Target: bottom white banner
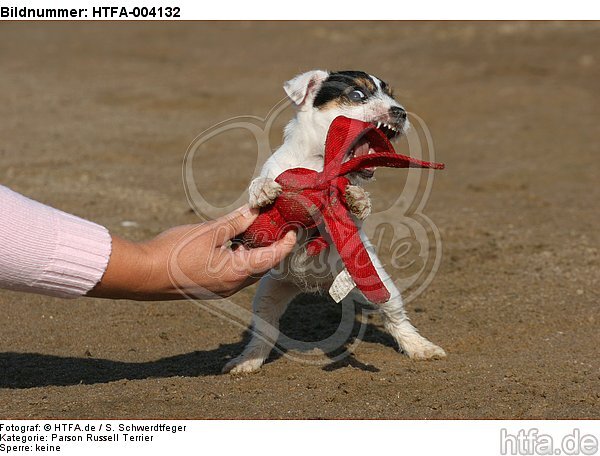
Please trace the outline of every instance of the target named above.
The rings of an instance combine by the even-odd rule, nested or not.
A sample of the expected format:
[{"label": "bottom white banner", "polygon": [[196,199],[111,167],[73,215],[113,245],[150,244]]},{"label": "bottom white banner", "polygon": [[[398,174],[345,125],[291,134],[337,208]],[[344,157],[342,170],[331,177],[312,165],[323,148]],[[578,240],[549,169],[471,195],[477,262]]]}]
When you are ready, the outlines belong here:
[{"label": "bottom white banner", "polygon": [[307,451],[316,451],[320,454],[383,454],[391,451],[395,454],[480,456],[487,455],[594,455],[599,453],[600,421],[364,421],[174,421],[166,420],[98,421],[47,421],[0,421],[0,454],[19,454],[102,455],[162,455],[166,452],[243,454],[256,455],[306,455]]}]

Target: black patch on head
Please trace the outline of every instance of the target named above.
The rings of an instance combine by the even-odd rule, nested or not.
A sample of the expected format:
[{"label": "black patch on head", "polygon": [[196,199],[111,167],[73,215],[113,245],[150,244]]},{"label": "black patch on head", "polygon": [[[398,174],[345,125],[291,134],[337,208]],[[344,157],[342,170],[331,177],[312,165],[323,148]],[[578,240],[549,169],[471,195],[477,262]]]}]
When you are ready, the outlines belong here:
[{"label": "black patch on head", "polygon": [[332,72],[323,83],[313,102],[313,106],[318,108],[335,99],[343,99],[346,94],[354,89],[360,89],[366,95],[365,100],[377,90],[377,86],[369,74],[361,71],[339,71],[337,72]]},{"label": "black patch on head", "polygon": [[390,87],[386,82],[379,78],[377,79],[379,79],[382,92],[389,96],[389,97],[394,98],[392,89]]}]

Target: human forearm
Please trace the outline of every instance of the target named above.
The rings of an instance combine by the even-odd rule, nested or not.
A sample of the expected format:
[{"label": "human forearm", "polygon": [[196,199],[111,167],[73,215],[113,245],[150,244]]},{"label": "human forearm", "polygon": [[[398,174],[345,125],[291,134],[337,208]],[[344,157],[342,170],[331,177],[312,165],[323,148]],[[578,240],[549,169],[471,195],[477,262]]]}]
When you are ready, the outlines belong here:
[{"label": "human forearm", "polygon": [[112,234],[112,250],[106,270],[100,281],[86,296],[119,299],[126,299],[143,300],[148,293],[149,281],[152,271],[151,256],[141,243],[137,243],[126,240]]}]

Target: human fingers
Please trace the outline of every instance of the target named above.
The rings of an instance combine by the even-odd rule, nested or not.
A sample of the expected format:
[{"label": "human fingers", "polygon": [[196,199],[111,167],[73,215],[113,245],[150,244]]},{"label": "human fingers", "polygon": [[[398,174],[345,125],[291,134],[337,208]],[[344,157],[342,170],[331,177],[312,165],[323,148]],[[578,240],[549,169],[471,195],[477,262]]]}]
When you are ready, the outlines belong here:
[{"label": "human fingers", "polygon": [[255,208],[250,208],[247,204],[233,212],[217,219],[210,223],[210,229],[213,230],[215,246],[219,246],[233,238],[237,235],[243,233],[254,221],[259,214],[259,210]]},{"label": "human fingers", "polygon": [[297,236],[295,231],[291,230],[281,240],[277,241],[269,246],[261,248],[257,248],[241,252],[238,254],[245,256],[246,274],[255,276],[263,274],[281,262],[293,249],[296,243]]}]

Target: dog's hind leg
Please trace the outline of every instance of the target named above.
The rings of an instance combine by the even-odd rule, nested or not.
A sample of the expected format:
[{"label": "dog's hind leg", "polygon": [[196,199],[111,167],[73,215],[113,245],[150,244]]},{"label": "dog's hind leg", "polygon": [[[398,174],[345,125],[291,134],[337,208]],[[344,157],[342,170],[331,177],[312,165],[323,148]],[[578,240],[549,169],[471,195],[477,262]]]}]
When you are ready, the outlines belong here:
[{"label": "dog's hind leg", "polygon": [[444,350],[419,334],[418,330],[411,324],[405,311],[402,300],[394,284],[385,283],[388,289],[392,294],[392,298],[386,303],[381,306],[381,312],[383,319],[385,329],[389,332],[396,341],[403,352],[413,359],[419,360],[436,359],[444,358],[446,354]]},{"label": "dog's hind leg", "polygon": [[444,350],[419,334],[418,330],[412,325],[406,313],[400,292],[392,280],[383,267],[374,250],[368,238],[361,230],[361,237],[372,261],[379,275],[389,292],[391,296],[388,302],[380,306],[380,309],[385,329],[389,332],[398,344],[401,350],[411,358],[419,360],[436,359],[444,358],[446,354]]},{"label": "dog's hind leg", "polygon": [[290,282],[276,279],[267,274],[260,281],[253,303],[253,318],[251,330],[252,335],[250,341],[240,355],[227,363],[223,369],[223,374],[228,372],[233,374],[254,372],[260,368],[269,355],[279,336],[279,321],[292,299],[301,292],[296,285]]}]

